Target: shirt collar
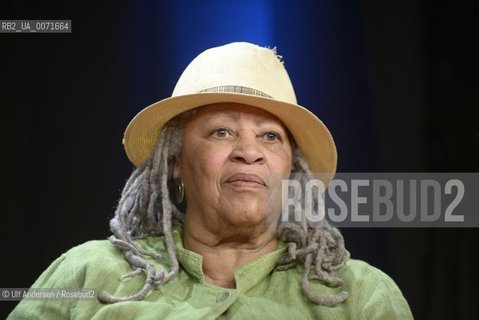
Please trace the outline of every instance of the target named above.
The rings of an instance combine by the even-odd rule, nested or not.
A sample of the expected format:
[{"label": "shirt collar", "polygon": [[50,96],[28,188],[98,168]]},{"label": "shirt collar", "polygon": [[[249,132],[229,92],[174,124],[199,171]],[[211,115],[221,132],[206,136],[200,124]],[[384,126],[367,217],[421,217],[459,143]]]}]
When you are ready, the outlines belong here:
[{"label": "shirt collar", "polygon": [[[243,266],[235,271],[234,273],[236,284],[236,289],[245,292],[264,279],[273,271],[279,258],[283,255],[286,249],[286,245],[279,240],[277,249]],[[184,248],[182,240],[182,227],[173,227],[172,234],[175,245],[177,257],[179,262],[186,272],[204,284],[204,276],[202,268],[202,256],[194,252]]]}]

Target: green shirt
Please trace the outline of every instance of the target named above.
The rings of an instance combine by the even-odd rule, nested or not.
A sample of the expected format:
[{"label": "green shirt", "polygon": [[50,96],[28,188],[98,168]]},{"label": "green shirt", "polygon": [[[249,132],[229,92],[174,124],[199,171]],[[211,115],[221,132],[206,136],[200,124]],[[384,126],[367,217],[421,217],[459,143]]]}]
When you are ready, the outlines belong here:
[{"label": "green shirt", "polygon": [[[217,319],[388,319],[412,319],[411,311],[401,292],[392,279],[382,272],[362,261],[351,260],[338,272],[345,283],[339,288],[330,288],[315,280],[310,281],[313,288],[320,294],[334,294],[343,291],[349,291],[349,297],[344,304],[333,307],[318,306],[308,300],[302,292],[300,283],[304,268],[300,266],[284,271],[275,270],[276,262],[285,250],[285,244],[280,244],[278,249],[240,268],[235,273],[236,289],[223,288],[205,283],[202,268],[202,256],[183,248],[180,228],[173,232],[177,255],[181,266],[178,276],[157,290],[152,290],[143,301],[130,301],[111,304],[100,303],[97,299],[73,300],[22,300],[7,319]],[[143,274],[123,281],[119,280],[120,276],[132,271],[121,251],[107,240],[89,242],[71,249],[54,261],[32,286],[36,288],[91,288],[99,292],[104,290],[114,295],[122,296],[135,294],[144,284],[145,278]],[[150,237],[138,241],[143,247],[163,253],[164,261],[149,260],[158,271],[165,268],[169,269],[168,257],[163,239],[158,237]]]}]

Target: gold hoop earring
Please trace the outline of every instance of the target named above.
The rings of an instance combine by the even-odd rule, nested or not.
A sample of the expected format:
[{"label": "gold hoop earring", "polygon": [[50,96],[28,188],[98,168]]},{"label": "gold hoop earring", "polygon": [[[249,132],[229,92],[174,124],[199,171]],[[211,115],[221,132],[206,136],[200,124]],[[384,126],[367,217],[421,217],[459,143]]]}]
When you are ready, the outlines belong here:
[{"label": "gold hoop earring", "polygon": [[184,198],[184,184],[181,178],[174,178],[174,191],[177,203],[180,204],[183,202]]}]

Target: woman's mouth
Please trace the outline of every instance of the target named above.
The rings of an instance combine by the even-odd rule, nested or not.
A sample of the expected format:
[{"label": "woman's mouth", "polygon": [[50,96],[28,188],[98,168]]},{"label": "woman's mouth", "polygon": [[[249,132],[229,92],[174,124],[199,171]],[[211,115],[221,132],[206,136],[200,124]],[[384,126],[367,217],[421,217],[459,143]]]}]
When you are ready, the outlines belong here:
[{"label": "woman's mouth", "polygon": [[262,188],[266,187],[266,183],[265,182],[262,178],[255,174],[242,173],[238,173],[233,175],[226,180],[226,184],[227,183],[235,187],[257,188]]}]

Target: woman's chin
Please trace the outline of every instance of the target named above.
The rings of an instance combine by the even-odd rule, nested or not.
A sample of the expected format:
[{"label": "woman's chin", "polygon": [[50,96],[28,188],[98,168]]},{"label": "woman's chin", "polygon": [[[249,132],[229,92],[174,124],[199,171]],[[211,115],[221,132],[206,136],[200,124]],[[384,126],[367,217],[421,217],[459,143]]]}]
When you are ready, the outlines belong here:
[{"label": "woman's chin", "polygon": [[248,211],[247,212],[243,211],[237,212],[232,212],[226,217],[228,224],[239,229],[263,229],[275,225],[276,217],[267,213],[263,212]]},{"label": "woman's chin", "polygon": [[274,213],[279,211],[281,207],[276,204],[270,203],[269,199],[262,197],[248,196],[244,195],[236,197],[231,201],[224,202],[225,206],[219,211],[224,212],[220,215],[237,224],[242,225],[266,224],[266,221],[271,221],[278,216]]}]

